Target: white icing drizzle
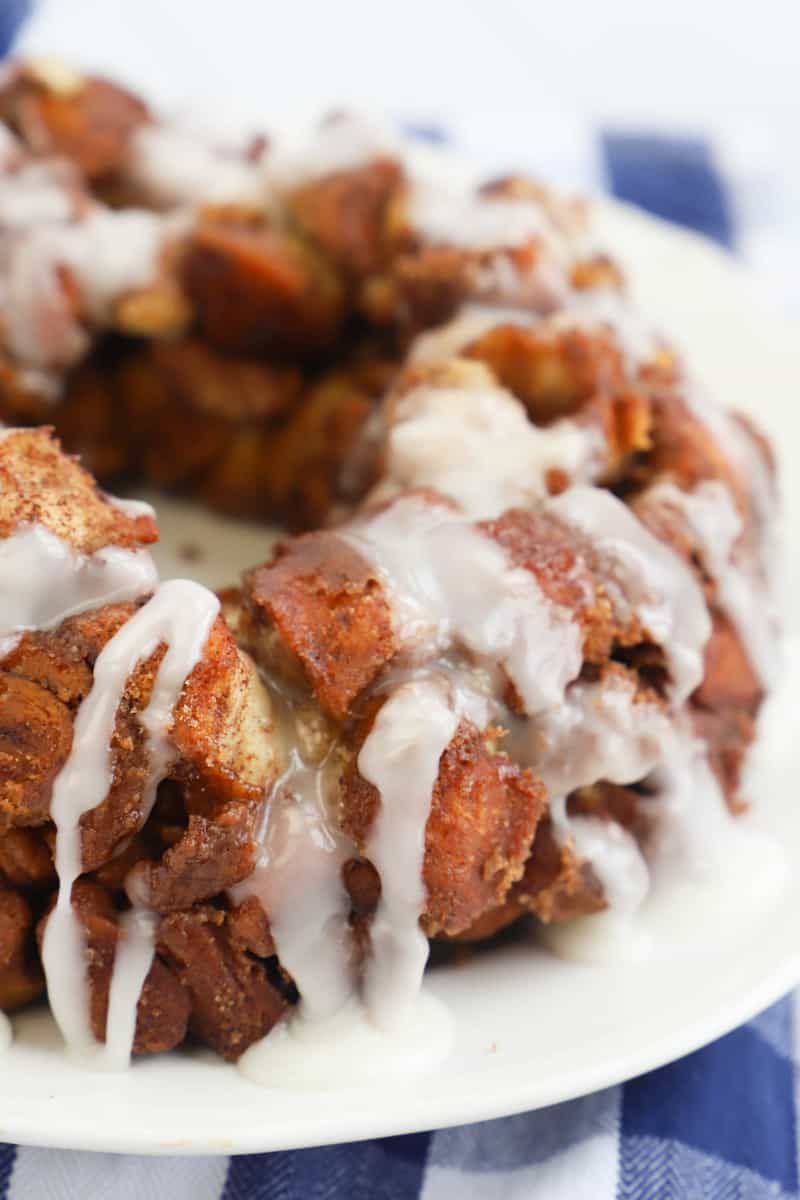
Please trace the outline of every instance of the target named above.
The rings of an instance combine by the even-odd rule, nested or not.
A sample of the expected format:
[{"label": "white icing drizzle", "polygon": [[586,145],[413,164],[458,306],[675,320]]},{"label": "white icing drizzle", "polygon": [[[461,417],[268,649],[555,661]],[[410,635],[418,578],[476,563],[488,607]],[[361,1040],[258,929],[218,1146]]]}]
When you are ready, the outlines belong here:
[{"label": "white icing drizzle", "polygon": [[[736,470],[742,482],[748,489],[748,496],[764,542],[764,550],[767,555],[775,548],[770,545],[770,534],[774,533],[777,503],[776,487],[764,454],[754,438],[734,414],[717,405],[697,379],[688,378],[683,396],[692,414],[706,427]],[[774,565],[768,558],[767,567]]]},{"label": "white icing drizzle", "polygon": [[316,1022],[284,1020],[265,1037],[250,1047],[238,1061],[237,1067],[246,1078],[263,1087],[296,1091],[353,1089],[377,1083],[384,1087],[388,1081],[410,1079],[434,1072],[449,1055],[454,1038],[453,1019],[443,1003],[423,989],[419,994],[405,1023],[388,1031],[378,1028],[366,1015],[363,1005],[353,998],[327,1020]]},{"label": "white icing drizzle", "polygon": [[267,804],[257,840],[259,847],[255,868],[249,877],[230,890],[235,903],[255,894],[269,919],[271,931],[281,963],[291,973],[301,995],[299,1011],[292,1019],[308,1023],[323,1021],[338,1011],[354,992],[353,947],[349,925],[350,899],[342,879],[342,865],[358,853],[350,840],[341,834],[329,814],[329,794],[336,778],[322,766],[307,766],[293,749],[289,766],[275,786]]},{"label": "white icing drizzle", "polygon": [[425,331],[414,338],[408,357],[410,363],[424,363],[447,360],[456,356],[471,343],[484,334],[500,325],[511,324],[538,328],[543,322],[528,310],[516,307],[472,303],[463,305],[455,317],[441,325]]},{"label": "white icing drizzle", "polygon": [[590,331],[602,327],[610,328],[617,344],[625,356],[629,374],[633,375],[638,367],[653,356],[662,344],[661,340],[638,310],[634,308],[624,293],[612,288],[592,288],[584,290],[575,290],[561,309],[547,318],[545,328],[555,332],[576,328]]},{"label": "white icing drizzle", "polygon": [[604,779],[624,786],[641,780],[653,770],[673,740],[672,717],[655,703],[635,698],[635,682],[624,676],[615,674],[598,682],[577,681],[568,687],[563,703],[530,721],[512,723],[509,750],[519,761],[531,764],[548,788],[553,831],[560,842],[572,841],[577,854],[591,863],[614,919],[630,917],[640,906],[650,886],[647,868],[636,840],[615,822],[567,813],[567,797],[573,791]]},{"label": "white icing drizzle", "polygon": [[70,163],[60,160],[35,160],[19,164],[14,170],[5,170],[0,176],[0,234],[16,233],[36,226],[61,224],[73,219],[76,210],[75,189],[77,176]]},{"label": "white icing drizzle", "polygon": [[89,555],[77,552],[43,525],[33,523],[20,526],[0,544],[0,656],[9,653],[25,630],[54,628],[68,617],[104,604],[134,600],[153,591],[157,583],[157,572],[150,554],[144,549],[129,550],[109,545]]},{"label": "white icing drizzle", "polygon": [[650,889],[650,874],[644,857],[634,837],[617,822],[583,815],[569,816],[569,835],[578,857],[591,863],[592,870],[601,884],[609,912],[618,920],[630,919],[640,908]]},{"label": "white icing drizzle", "polygon": [[572,291],[556,312],[543,316],[524,307],[471,303],[465,304],[454,318],[440,326],[421,333],[414,339],[409,355],[409,362],[444,361],[457,355],[473,341],[497,326],[511,324],[534,330],[544,337],[573,329],[593,331],[606,326],[610,329],[625,358],[629,374],[633,375],[641,364],[653,356],[661,343],[649,326],[624,295],[615,290],[596,288],[582,291]]},{"label": "white icing drizzle", "polygon": [[686,491],[669,482],[655,483],[642,497],[643,513],[647,513],[651,505],[664,509],[690,532],[705,569],[715,584],[717,603],[730,620],[745,647],[749,660],[766,687],[774,682],[779,668],[779,629],[772,596],[762,566],[740,541],[744,525],[729,488],[720,480],[707,480],[700,483],[691,491]]},{"label": "white icing drizzle", "polygon": [[26,392],[37,395],[39,399],[54,406],[63,394],[64,386],[64,380],[58,371],[31,367],[22,365],[17,368],[16,379],[21,389]]},{"label": "white icing drizzle", "polygon": [[364,996],[368,1013],[380,1028],[393,1029],[406,1023],[421,985],[429,944],[418,923],[427,902],[423,874],[425,832],[441,758],[457,729],[459,718],[444,678],[414,680],[398,688],[382,706],[358,757],[359,774],[378,789],[380,800],[367,842],[366,855],[378,871],[381,881],[381,897],[370,927],[371,951],[364,979]]},{"label": "white icing drizzle", "polygon": [[702,680],[704,648],[711,632],[711,622],[702,591],[689,568],[677,554],[651,534],[626,505],[605,489],[574,487],[548,501],[548,511],[590,538],[604,565],[603,582],[609,597],[622,614],[632,607],[651,639],[664,650],[671,677],[671,698],[676,705],[682,703]]},{"label": "white icing drizzle", "polygon": [[131,182],[143,191],[150,201],[164,207],[195,204],[202,201],[219,203],[228,202],[261,203],[264,197],[264,185],[260,168],[246,159],[243,153],[236,153],[175,124],[148,124],[140,127],[133,135],[125,170]]},{"label": "white icing drizzle", "polygon": [[[33,367],[67,366],[78,360],[88,347],[89,337],[80,320],[88,319],[101,325],[112,320],[114,304],[126,293],[152,284],[159,277],[161,248],[171,227],[160,215],[142,210],[109,211],[98,207],[92,208],[80,222],[29,228],[10,244],[0,300],[0,314],[10,351]],[[72,274],[80,294],[80,311],[75,311],[75,304],[58,273],[66,269]]]},{"label": "white icing drizzle", "polygon": [[568,793],[602,779],[622,785],[633,783],[645,777],[661,759],[665,746],[671,739],[672,719],[661,707],[635,696],[635,685],[629,677],[613,674],[600,682],[577,681],[570,685],[561,704],[548,710],[512,733],[513,754],[533,766],[547,786],[551,797],[551,815],[558,830],[566,822],[565,803]]},{"label": "white icing drizzle", "polygon": [[104,1064],[114,1070],[124,1070],[129,1064],[135,1033],[139,997],[153,961],[157,920],[157,914],[136,907],[122,914],[119,921],[119,934],[109,992],[105,1045],[103,1052]]},{"label": "white icing drizzle", "polygon": [[548,600],[530,572],[511,563],[502,547],[447,506],[413,494],[399,499],[385,509],[347,527],[340,534],[368,559],[382,578],[391,600],[396,639],[411,661],[423,661],[454,647],[466,650],[494,676],[501,667],[514,684],[529,714],[561,701],[566,684],[578,674],[582,659],[582,633],[569,611]]},{"label": "white icing drizzle", "polygon": [[104,492],[104,499],[113,507],[127,516],[134,519],[142,516],[152,518],[156,516],[155,509],[148,502],[136,499],[119,497]]},{"label": "white icing drizzle", "polygon": [[132,987],[142,974],[147,944],[146,919],[131,918],[135,926],[124,931],[135,943],[122,957],[123,969],[114,991],[114,1041],[107,1054],[96,1046],[89,1022],[84,933],[71,904],[72,886],[81,873],[81,816],[103,802],[112,784],[111,743],[119,707],[127,681],[139,663],[165,643],[166,650],[155,677],[149,702],[138,718],[148,737],[149,772],[148,793],[143,799],[143,821],[154,799],[157,786],[168,770],[171,754],[170,731],[173,711],[186,680],[198,661],[219,609],[217,597],[199,585],[186,580],[173,580],[161,584],[153,597],[126,622],[102,650],[95,663],[93,687],[76,714],[71,753],[53,784],[51,815],[56,827],[55,865],[59,881],[58,900],[47,921],[42,950],[50,1007],[72,1053],[118,1062],[125,1057],[124,1033],[135,1029],[135,1011],[139,995]]},{"label": "white icing drizzle", "polygon": [[586,853],[611,902],[609,910],[542,930],[547,945],[564,957],[595,963],[648,960],[657,953],[663,957],[707,954],[710,930],[714,945],[747,927],[748,920],[775,902],[786,880],[787,858],[774,838],[753,827],[748,818],[731,815],[707,759],[705,745],[692,734],[684,717],[679,717],[662,749],[661,761],[646,782],[652,794],[640,797],[640,802],[655,824],[643,855],[637,850],[628,863],[614,822],[596,822],[592,833],[601,839],[586,839],[585,818],[569,818],[579,853]]},{"label": "white icing drizzle", "polygon": [[8,255],[0,288],[0,316],[4,341],[11,352],[29,367],[45,369],[50,367],[59,368],[74,364],[89,347],[88,334],[79,322],[71,299],[59,275],[59,267],[63,260],[60,250],[62,227],[44,227],[30,230],[18,237],[8,249]]},{"label": "white icing drizzle", "polygon": [[408,219],[412,229],[428,242],[451,245],[480,251],[516,247],[535,239],[546,240],[548,252],[559,245],[555,230],[540,206],[532,201],[484,195],[468,183],[464,188],[418,177],[410,191],[408,206]]},{"label": "white icing drizzle", "polygon": [[385,443],[385,477],[372,496],[376,501],[410,488],[428,487],[457,501],[465,513],[475,519],[496,517],[511,507],[531,507],[547,495],[547,473],[553,469],[565,472],[572,481],[591,481],[603,466],[603,439],[599,429],[564,417],[544,429],[531,423],[522,405],[507,390],[493,384],[488,374],[478,370],[476,378],[454,386],[418,385],[393,401]]},{"label": "white icing drizzle", "polygon": [[264,177],[271,187],[287,190],[334,173],[360,168],[381,157],[399,158],[403,152],[400,141],[387,125],[358,113],[342,112],[286,136],[278,132],[271,136],[263,165]]},{"label": "white icing drizzle", "polygon": [[[24,152],[18,139],[4,123],[0,128],[0,170],[7,172],[20,164],[24,157]],[[0,89],[5,85],[3,77],[5,64],[1,64],[0,69]]]},{"label": "white icing drizzle", "polygon": [[653,794],[643,798],[642,804],[656,822],[655,835],[647,851],[652,874],[672,880],[677,876],[702,881],[709,877],[718,877],[723,872],[729,847],[742,835],[742,822],[732,816],[727,806],[718,781],[709,765],[705,743],[693,733],[688,718],[681,713],[673,728],[673,737],[646,782]]},{"label": "white icing drizzle", "polygon": [[87,312],[94,321],[102,322],[108,319],[111,307],[126,292],[150,285],[158,277],[160,255],[168,225],[156,214],[143,210],[131,209],[111,212],[97,208],[72,230],[74,235],[72,244],[57,250],[74,271],[81,287]]}]

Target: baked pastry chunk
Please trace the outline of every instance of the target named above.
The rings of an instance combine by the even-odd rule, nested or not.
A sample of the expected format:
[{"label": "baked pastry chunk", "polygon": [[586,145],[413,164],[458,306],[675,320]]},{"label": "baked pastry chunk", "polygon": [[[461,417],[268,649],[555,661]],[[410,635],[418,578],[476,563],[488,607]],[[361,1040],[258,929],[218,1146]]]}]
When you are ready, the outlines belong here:
[{"label": "baked pastry chunk", "polygon": [[[45,993],[70,1046],[118,1062],[196,1038],[233,1060],[289,1014],[318,1021],[358,995],[372,1019],[387,1028],[404,1021],[419,986],[431,942],[481,942],[524,916],[550,926],[605,911],[629,920],[666,863],[692,870],[741,809],[742,766],[772,674],[777,634],[767,549],[775,499],[770,448],[745,420],[712,407],[676,353],[631,308],[621,269],[595,247],[585,207],[521,177],[481,185],[443,175],[394,140],[345,116],[330,117],[301,144],[258,136],[220,145],[165,122],[120,87],[48,64],[19,62],[5,75],[0,96],[0,354],[0,673],[0,1006],[9,1011]],[[143,479],[243,516],[282,519],[293,533],[219,597],[186,580],[160,581],[147,548],[159,536],[153,510],[100,491],[99,480]]]}]

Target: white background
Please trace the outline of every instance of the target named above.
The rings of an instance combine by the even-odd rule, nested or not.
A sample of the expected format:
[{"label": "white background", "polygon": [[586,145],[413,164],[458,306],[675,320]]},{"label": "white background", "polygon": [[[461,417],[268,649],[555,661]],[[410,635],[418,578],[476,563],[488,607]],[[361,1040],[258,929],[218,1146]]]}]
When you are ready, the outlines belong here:
[{"label": "white background", "polygon": [[712,132],[721,168],[736,185],[734,204],[742,252],[774,293],[800,310],[800,0],[547,0],[371,0],[55,0],[42,0],[22,37],[22,47],[62,53],[86,66],[112,70],[169,107],[213,107],[267,112],[343,103],[446,124],[467,148],[498,167],[529,164],[561,182],[590,189],[603,183],[592,133],[597,125]]},{"label": "white background", "polygon": [[198,88],[226,86],[266,102],[352,100],[413,112],[567,107],[617,119],[703,122],[748,110],[781,119],[798,110],[800,51],[800,4],[795,0],[671,0],[657,4],[642,0],[409,0],[403,3],[357,0],[51,0],[44,0],[35,22],[40,45],[52,31],[60,47],[99,65],[111,58],[171,99],[181,95],[188,74]]}]

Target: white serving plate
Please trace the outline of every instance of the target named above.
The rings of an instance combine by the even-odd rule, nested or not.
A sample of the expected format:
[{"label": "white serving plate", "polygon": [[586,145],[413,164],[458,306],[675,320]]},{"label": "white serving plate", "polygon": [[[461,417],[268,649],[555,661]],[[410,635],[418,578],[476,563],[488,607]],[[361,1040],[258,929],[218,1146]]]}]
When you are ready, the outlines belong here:
[{"label": "white serving plate", "polygon": [[[700,956],[643,966],[585,966],[561,961],[525,938],[490,950],[465,965],[437,968],[429,973],[427,987],[450,1007],[455,1023],[454,1049],[442,1069],[431,1077],[399,1083],[393,1080],[316,1093],[260,1089],[206,1051],[178,1053],[138,1063],[126,1075],[90,1074],[65,1059],[57,1031],[46,1011],[33,1011],[14,1018],[15,1042],[2,1061],[4,1086],[0,1092],[0,1140],[106,1151],[173,1154],[226,1153],[283,1149],[406,1132],[498,1116],[565,1100],[628,1078],[680,1056],[735,1027],[800,982],[800,870],[774,910],[760,913]],[[800,555],[800,332],[768,313],[751,292],[747,278],[727,256],[702,239],[615,203],[598,204],[599,237],[630,267],[635,290],[666,333],[686,348],[698,371],[724,401],[753,413],[773,436],[782,459],[786,512],[786,568],[791,659],[782,697],[773,702],[750,790],[766,824],[778,834],[791,862],[800,862],[800,746],[791,687],[800,667]],[[190,574],[215,587],[234,580],[239,569],[266,556],[270,537],[265,531],[203,514],[170,500],[160,505],[164,543],[159,556],[164,574]],[[188,562],[185,547],[201,547],[203,558]]]}]

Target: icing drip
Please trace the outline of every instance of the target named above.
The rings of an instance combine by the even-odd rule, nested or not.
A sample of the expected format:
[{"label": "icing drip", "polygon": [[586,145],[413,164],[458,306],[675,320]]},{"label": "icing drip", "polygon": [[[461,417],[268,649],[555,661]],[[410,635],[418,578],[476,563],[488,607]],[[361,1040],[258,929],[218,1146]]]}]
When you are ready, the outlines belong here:
[{"label": "icing drip", "polygon": [[653,356],[659,346],[659,340],[646,323],[620,292],[604,289],[572,292],[555,313],[542,316],[523,307],[482,304],[465,304],[449,322],[418,335],[414,340],[409,356],[410,362],[428,362],[445,360],[457,355],[472,342],[492,329],[502,325],[511,324],[534,330],[546,337],[568,329],[595,330],[601,327],[609,327],[625,356],[629,373],[633,374],[640,364]]},{"label": "icing drip", "polygon": [[602,466],[603,439],[599,430],[565,417],[544,428],[531,424],[522,405],[509,392],[493,384],[488,374],[480,373],[481,383],[444,387],[421,385],[402,395],[393,406],[384,452],[386,481],[375,490],[374,499],[384,499],[406,489],[428,487],[457,501],[465,513],[475,520],[494,517],[512,507],[531,507],[547,495],[547,473],[554,468],[566,473],[573,481],[590,481]]},{"label": "icing drip", "polygon": [[[149,286],[159,277],[161,248],[171,227],[162,216],[142,210],[109,211],[96,207],[78,223],[32,228],[20,236],[10,248],[0,306],[5,333],[11,352],[34,367],[66,366],[75,362],[89,346],[89,337],[80,320],[84,316],[100,324],[109,321],[115,303],[127,292]],[[79,306],[63,278],[65,270],[74,278],[80,297]]]},{"label": "icing drip", "polygon": [[569,834],[578,857],[591,863],[592,870],[601,884],[609,912],[617,920],[627,920],[641,908],[650,888],[650,874],[644,858],[634,837],[617,822],[586,816],[570,816],[569,821]]},{"label": "icing drip", "polygon": [[12,171],[6,170],[0,176],[0,233],[18,232],[36,226],[59,224],[69,221],[75,215],[75,201],[70,189],[76,186],[76,175],[70,164],[59,160],[25,162]]},{"label": "icing drip", "polygon": [[127,516],[135,519],[142,516],[153,518],[156,516],[155,510],[152,505],[147,502],[135,499],[123,498],[104,493],[104,499],[113,507]]},{"label": "icing drip", "polygon": [[236,1064],[245,1077],[262,1086],[300,1091],[340,1090],[378,1083],[384,1087],[388,1080],[409,1079],[434,1070],[448,1057],[453,1041],[453,1021],[443,1003],[423,990],[417,997],[410,1015],[403,1025],[385,1033],[365,1017],[363,1006],[353,998],[328,1020],[320,1022],[285,1020],[266,1037],[249,1048]]},{"label": "icing drip", "polygon": [[109,546],[89,555],[78,553],[44,526],[37,524],[20,526],[0,544],[0,656],[10,653],[23,630],[51,629],[70,616],[108,603],[134,600],[153,591],[157,584],[157,571],[150,555],[146,550],[130,550]]},{"label": "icing drip", "polygon": [[534,240],[547,240],[548,251],[558,244],[555,231],[541,207],[534,202],[482,195],[473,186],[457,187],[419,177],[415,182],[409,196],[408,219],[410,225],[425,241],[479,251],[516,247]]},{"label": "icing drip", "polygon": [[420,988],[429,944],[418,923],[426,902],[423,874],[425,831],[441,757],[454,735],[459,721],[444,679],[432,678],[407,683],[396,690],[383,705],[359,754],[358,767],[362,776],[377,788],[381,800],[368,837],[366,855],[381,875],[381,897],[371,924],[371,953],[365,973],[364,992],[366,1008],[376,1025],[389,1030],[406,1022]]},{"label": "icing drip", "polygon": [[602,561],[604,585],[611,600],[622,614],[633,608],[649,637],[664,650],[671,678],[671,699],[676,705],[685,701],[703,678],[705,646],[711,631],[711,622],[702,591],[690,569],[676,553],[652,535],[627,506],[606,490],[575,487],[548,501],[548,510],[592,540],[593,548]]},{"label": "icing drip", "polygon": [[278,135],[271,137],[263,166],[264,179],[272,186],[282,190],[290,189],[334,173],[363,167],[380,158],[398,158],[401,153],[400,143],[389,127],[354,113],[338,113],[289,139]]},{"label": "icing drip", "polygon": [[633,783],[647,775],[660,760],[672,736],[672,718],[656,704],[636,698],[634,684],[627,676],[613,676],[600,682],[575,681],[567,690],[562,703],[512,731],[512,752],[534,767],[551,793],[551,814],[557,828],[566,828],[565,800],[570,792],[603,779],[622,785]]},{"label": "icing drip", "polygon": [[700,880],[723,873],[729,848],[741,833],[740,824],[730,814],[717,779],[709,765],[705,744],[692,733],[688,720],[681,715],[676,722],[671,741],[645,783],[653,794],[642,801],[656,823],[655,834],[648,852],[652,873],[671,879],[676,875]]},{"label": "icing drip", "polygon": [[562,308],[547,319],[545,328],[554,331],[573,328],[592,330],[605,326],[611,329],[618,345],[623,352],[629,373],[634,374],[639,365],[653,357],[662,343],[641,314],[632,307],[625,294],[613,289],[594,288],[573,292]]},{"label": "icing drip", "polygon": [[337,781],[334,769],[304,764],[297,750],[293,748],[289,767],[277,782],[267,803],[258,839],[260,851],[252,874],[230,891],[236,903],[250,895],[257,896],[267,916],[280,961],[293,978],[302,997],[296,1019],[311,1022],[324,1020],[340,1009],[354,991],[353,946],[349,924],[350,900],[342,879],[343,864],[357,853],[351,842],[338,831],[329,816],[329,795]]},{"label": "icing drip", "polygon": [[106,1052],[98,1049],[89,1024],[85,936],[71,904],[72,886],[81,873],[81,816],[104,801],[113,778],[110,748],[118,710],[128,679],[139,664],[165,643],[167,649],[158,668],[149,702],[138,718],[148,737],[149,765],[148,793],[143,799],[143,824],[155,797],[156,787],[168,770],[171,752],[169,735],[173,711],[189,674],[201,658],[204,645],[219,609],[218,599],[204,588],[187,580],[174,580],[161,584],[155,594],[106,644],[95,662],[93,687],[76,714],[71,753],[53,784],[51,815],[56,827],[55,864],[59,882],[58,900],[47,921],[41,950],[51,1009],[71,1051],[117,1064],[131,1053],[124,1043],[125,1031],[133,1032],[139,993],[132,990],[143,971],[147,942],[146,917],[133,917],[125,932],[133,944],[124,954],[114,1001],[114,1042]]},{"label": "icing drip", "polygon": [[510,747],[513,756],[532,765],[550,792],[550,814],[555,835],[561,842],[572,841],[577,854],[589,861],[602,886],[613,918],[626,918],[638,910],[649,889],[649,874],[636,840],[617,823],[584,816],[574,816],[567,813],[567,795],[600,779],[623,785],[639,781],[651,772],[674,739],[671,717],[654,703],[636,699],[634,683],[627,677],[614,675],[597,683],[575,682],[568,688],[562,704],[532,720],[512,724]]},{"label": "icing drip", "polygon": [[259,202],[263,200],[263,185],[259,168],[246,160],[243,153],[236,154],[176,125],[148,125],[141,126],[134,134],[126,167],[126,173],[133,184],[141,188],[151,201],[161,206],[189,205],[201,202]]},{"label": "icing drip", "polygon": [[779,666],[779,629],[773,601],[763,567],[740,541],[743,523],[729,489],[720,479],[700,482],[690,493],[669,482],[655,484],[642,497],[643,512],[647,512],[651,505],[665,509],[684,524],[694,539],[705,569],[716,586],[716,602],[730,620],[746,649],[750,661],[765,687],[774,682]]},{"label": "icing drip", "polygon": [[742,484],[746,486],[748,500],[756,525],[768,591],[774,594],[779,590],[782,576],[779,548],[778,496],[775,481],[764,451],[755,438],[736,415],[717,406],[698,381],[690,378],[684,397],[691,412],[706,427],[736,470]]},{"label": "icing drip", "polygon": [[110,985],[106,1029],[106,1039],[103,1054],[106,1066],[115,1070],[123,1070],[128,1066],[135,1034],[138,1000],[153,961],[157,920],[157,915],[140,908],[134,908],[122,914],[119,923],[120,930]]},{"label": "icing drip", "polygon": [[[24,156],[20,142],[5,124],[0,129],[0,170],[8,173],[20,164]],[[7,86],[4,77],[6,64],[1,64],[0,69],[0,87]]]},{"label": "icing drip", "polygon": [[731,815],[707,758],[705,746],[692,733],[685,718],[679,716],[662,750],[658,767],[648,775],[640,803],[654,824],[643,856],[629,836],[613,823],[594,822],[590,838],[586,836],[585,818],[569,818],[577,850],[589,858],[610,902],[609,910],[542,930],[545,942],[561,956],[587,962],[644,961],[657,952],[662,956],[694,954],[707,955],[710,929],[716,946],[723,935],[746,928],[748,919],[776,901],[787,875],[787,860],[774,839],[749,825],[747,818]]},{"label": "icing drip", "polygon": [[373,564],[391,596],[395,636],[411,661],[423,661],[455,647],[467,650],[495,679],[499,668],[512,681],[529,714],[560,701],[566,684],[578,674],[582,661],[581,632],[571,613],[548,600],[529,571],[511,565],[503,548],[447,506],[416,495],[399,499],[386,509],[351,526],[340,534]]},{"label": "icing drip", "polygon": [[500,325],[513,324],[528,327],[539,324],[533,313],[522,308],[494,306],[483,304],[465,304],[456,316],[446,323],[419,334],[413,341],[408,360],[413,363],[426,363],[451,359],[483,334]]}]

